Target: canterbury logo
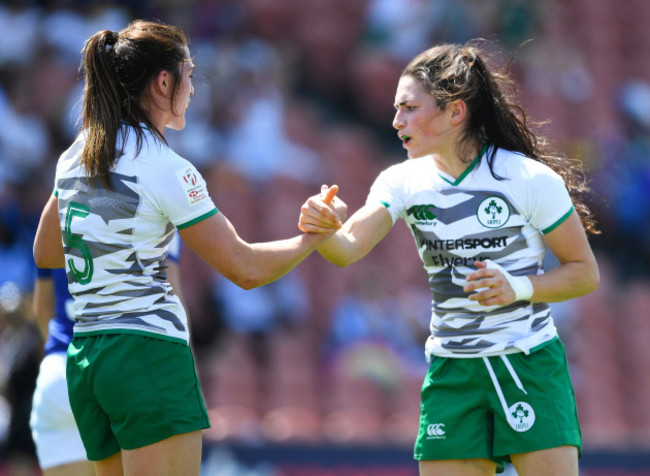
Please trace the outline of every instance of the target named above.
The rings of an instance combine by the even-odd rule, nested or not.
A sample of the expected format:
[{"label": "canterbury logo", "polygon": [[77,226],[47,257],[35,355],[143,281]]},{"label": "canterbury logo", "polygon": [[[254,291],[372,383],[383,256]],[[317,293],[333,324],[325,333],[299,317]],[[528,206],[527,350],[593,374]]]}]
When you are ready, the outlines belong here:
[{"label": "canterbury logo", "polygon": [[425,204],[421,205],[415,205],[410,208],[407,212],[408,215],[413,215],[416,220],[433,220],[437,217],[433,212],[436,207],[432,204]]},{"label": "canterbury logo", "polygon": [[446,433],[444,430],[444,423],[436,423],[428,425],[427,430],[427,434],[432,437],[441,437],[445,435]]}]

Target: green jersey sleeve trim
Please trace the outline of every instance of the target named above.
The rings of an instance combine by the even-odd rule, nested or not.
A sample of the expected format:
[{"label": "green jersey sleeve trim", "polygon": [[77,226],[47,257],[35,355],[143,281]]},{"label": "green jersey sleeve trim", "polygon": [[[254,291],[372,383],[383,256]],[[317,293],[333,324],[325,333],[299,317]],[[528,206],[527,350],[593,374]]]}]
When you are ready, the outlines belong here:
[{"label": "green jersey sleeve trim", "polygon": [[214,209],[209,212],[202,215],[188,222],[181,224],[175,227],[179,230],[186,228],[212,216],[219,212],[218,208],[215,207]]},{"label": "green jersey sleeve trim", "polygon": [[542,234],[546,234],[552,231],[565,221],[573,212],[574,210],[574,206],[572,205],[569,211],[566,213],[559,219],[553,224],[545,229],[542,230]]}]

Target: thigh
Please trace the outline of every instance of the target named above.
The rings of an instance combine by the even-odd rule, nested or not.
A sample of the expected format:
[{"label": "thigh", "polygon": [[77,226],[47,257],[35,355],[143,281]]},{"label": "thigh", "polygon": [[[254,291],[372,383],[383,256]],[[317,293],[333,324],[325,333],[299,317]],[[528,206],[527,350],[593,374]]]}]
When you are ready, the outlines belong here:
[{"label": "thigh", "polygon": [[86,454],[70,406],[65,373],[66,361],[66,353],[55,353],[46,355],[41,364],[34,394],[30,420],[30,424],[40,466],[44,470],[65,465],[66,467],[73,462],[86,462]]},{"label": "thigh", "polygon": [[122,451],[122,460],[125,476],[175,476],[181,474],[188,476],[199,476],[202,446],[202,435],[200,430],[188,433],[179,434],[153,444],[136,449]]},{"label": "thigh", "polygon": [[425,461],[419,461],[419,476],[491,476],[495,475],[497,464],[489,459],[483,458],[475,458],[477,459],[453,460]]},{"label": "thigh", "polygon": [[95,473],[93,463],[89,461],[76,461],[78,462],[66,464],[43,470],[43,476],[95,476]]},{"label": "thigh", "polygon": [[494,390],[481,359],[445,358],[435,357],[425,378],[421,393],[421,403],[420,426],[414,449],[414,456],[416,460],[431,462],[436,461],[479,459],[492,457],[492,437],[493,431],[492,418],[486,400]]},{"label": "thigh", "polygon": [[94,468],[96,476],[124,476],[124,472],[122,464],[122,452],[117,452],[111,456],[102,460],[94,461]]},{"label": "thigh", "polygon": [[99,402],[111,418],[111,428],[122,450],[132,450],[154,444],[174,436],[199,430],[209,427],[209,421],[202,397],[193,359],[189,345],[136,335],[121,335],[106,341],[103,351],[104,356],[102,368],[98,369],[95,387]]},{"label": "thigh", "polygon": [[498,392],[493,392],[493,406],[495,413],[495,427],[494,454],[498,456],[526,453],[564,446],[581,447],[581,437],[575,399],[563,346],[558,339],[543,348],[528,355],[522,354],[512,354],[498,358],[489,358],[495,373],[495,387],[500,387],[504,399],[501,403],[497,397]]},{"label": "thigh", "polygon": [[70,408],[66,379],[66,353],[53,353],[45,356],[40,365],[33,398],[33,404],[31,417],[32,423],[40,429],[49,428],[77,428]]},{"label": "thigh", "polygon": [[576,476],[579,474],[578,463],[578,449],[574,446],[562,446],[559,447],[519,454],[515,454],[511,455],[511,460],[519,476]]},{"label": "thigh", "polygon": [[103,460],[120,451],[120,446],[112,431],[110,418],[98,402],[95,394],[95,390],[92,384],[94,367],[92,363],[96,358],[96,338],[92,337],[78,338],[74,337],[68,349],[67,368],[67,381],[70,405],[79,429],[79,432],[89,460],[94,461]]},{"label": "thigh", "polygon": [[[121,450],[133,450],[160,442],[178,434],[189,433],[209,427],[209,422],[201,394],[191,351],[188,345],[139,335],[125,334],[111,334],[81,338],[75,337],[70,349],[76,348],[75,344],[87,340],[82,346],[84,359],[81,380],[92,393],[86,391],[87,401],[75,403],[78,389],[71,393],[71,400],[87,450],[90,459],[94,461],[103,460]],[[95,416],[101,423],[101,432],[96,432],[92,411],[104,414]],[[69,350],[69,363],[75,353]],[[111,445],[107,446],[103,442],[109,440]],[[75,356],[74,362],[79,361],[79,356]],[[71,387],[76,382],[69,380]]]}]

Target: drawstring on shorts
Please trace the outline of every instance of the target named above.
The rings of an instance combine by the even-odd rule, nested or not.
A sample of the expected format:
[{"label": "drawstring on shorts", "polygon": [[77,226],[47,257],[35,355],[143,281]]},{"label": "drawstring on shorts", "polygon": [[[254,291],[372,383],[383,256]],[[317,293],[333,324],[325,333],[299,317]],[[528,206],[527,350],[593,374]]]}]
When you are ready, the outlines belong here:
[{"label": "drawstring on shorts", "polygon": [[[488,357],[482,357],[492,381],[506,418],[510,426],[518,432],[526,431],[534,424],[535,416],[533,409],[528,403],[519,401],[511,406],[508,405],[503,392]],[[524,395],[528,394],[506,355],[501,355],[500,357],[511,376],[517,387]]]}]

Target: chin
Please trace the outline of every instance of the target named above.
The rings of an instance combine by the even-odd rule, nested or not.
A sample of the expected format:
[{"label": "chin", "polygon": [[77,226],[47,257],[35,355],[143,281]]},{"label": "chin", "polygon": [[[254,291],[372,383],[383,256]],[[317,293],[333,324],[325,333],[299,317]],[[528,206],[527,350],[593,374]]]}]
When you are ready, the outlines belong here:
[{"label": "chin", "polygon": [[186,125],[186,121],[184,119],[181,121],[175,121],[167,125],[167,128],[174,130],[180,130],[184,129],[185,125]]}]

